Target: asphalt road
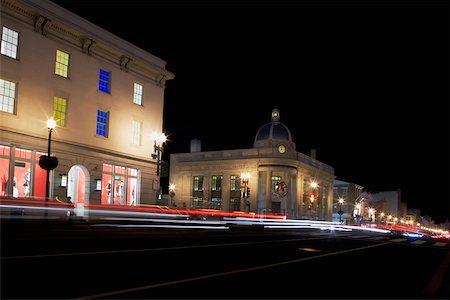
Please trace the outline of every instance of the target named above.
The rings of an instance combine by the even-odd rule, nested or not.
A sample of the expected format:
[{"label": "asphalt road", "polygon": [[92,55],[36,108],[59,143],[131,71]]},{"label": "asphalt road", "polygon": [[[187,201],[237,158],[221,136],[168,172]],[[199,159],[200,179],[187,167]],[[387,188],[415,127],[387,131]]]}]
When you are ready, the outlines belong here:
[{"label": "asphalt road", "polygon": [[98,298],[125,299],[450,299],[449,277],[450,245],[448,240],[420,240],[378,233],[362,232],[337,232],[306,229],[276,230],[169,230],[127,227],[116,228],[83,224],[46,224],[22,222],[3,222],[1,230],[1,299],[94,299]]}]

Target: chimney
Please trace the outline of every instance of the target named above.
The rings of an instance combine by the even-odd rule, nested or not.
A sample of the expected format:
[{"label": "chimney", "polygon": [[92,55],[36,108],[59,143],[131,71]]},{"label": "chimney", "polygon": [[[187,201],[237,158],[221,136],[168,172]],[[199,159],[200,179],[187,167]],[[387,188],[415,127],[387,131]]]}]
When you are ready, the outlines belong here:
[{"label": "chimney", "polygon": [[311,149],[310,152],[310,157],[314,159],[316,159],[316,149]]},{"label": "chimney", "polygon": [[191,154],[193,152],[201,152],[201,141],[198,139],[192,139],[191,142],[190,146],[190,150]]}]

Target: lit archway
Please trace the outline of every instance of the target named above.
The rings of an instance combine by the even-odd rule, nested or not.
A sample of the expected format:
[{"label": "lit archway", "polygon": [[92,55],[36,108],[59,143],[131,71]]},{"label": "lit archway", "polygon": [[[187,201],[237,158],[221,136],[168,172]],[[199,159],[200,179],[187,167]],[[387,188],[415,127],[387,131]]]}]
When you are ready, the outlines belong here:
[{"label": "lit archway", "polygon": [[69,171],[68,176],[67,196],[72,198],[72,202],[76,205],[76,214],[83,216],[84,212],[83,205],[89,203],[90,177],[89,173],[86,167],[79,165],[73,165]]}]

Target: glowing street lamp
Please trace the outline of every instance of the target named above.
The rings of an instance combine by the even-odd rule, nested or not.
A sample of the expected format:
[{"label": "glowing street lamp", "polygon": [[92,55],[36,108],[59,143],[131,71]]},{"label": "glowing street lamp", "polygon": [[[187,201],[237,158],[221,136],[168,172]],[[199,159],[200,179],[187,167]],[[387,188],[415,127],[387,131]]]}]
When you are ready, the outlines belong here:
[{"label": "glowing street lamp", "polygon": [[392,218],[392,215],[388,215],[387,218],[387,225],[389,223]]},{"label": "glowing street lamp", "polygon": [[169,184],[169,191],[170,201],[172,206],[175,206],[173,200],[174,195],[175,197],[175,184]]},{"label": "glowing street lamp", "polygon": [[344,201],[344,200],[342,197],[338,199],[339,205],[339,210],[338,212],[339,216],[339,220],[341,224],[342,222],[342,216],[343,212],[342,208]]}]

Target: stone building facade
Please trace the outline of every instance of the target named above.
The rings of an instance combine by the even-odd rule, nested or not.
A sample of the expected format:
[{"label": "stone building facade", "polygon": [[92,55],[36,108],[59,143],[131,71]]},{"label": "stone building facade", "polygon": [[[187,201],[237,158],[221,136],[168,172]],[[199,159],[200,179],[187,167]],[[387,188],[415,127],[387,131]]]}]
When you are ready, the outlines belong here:
[{"label": "stone building facade", "polygon": [[191,153],[179,153],[170,155],[170,183],[176,186],[171,204],[193,208],[203,208],[227,211],[249,211],[261,214],[267,213],[287,215],[290,219],[297,219],[301,218],[331,220],[332,216],[333,182],[335,178],[333,168],[311,157],[297,151],[290,130],[280,120],[280,110],[274,109],[271,116],[271,121],[260,128],[256,134],[253,148],[231,150],[202,152],[198,144],[191,145]]},{"label": "stone building facade", "polygon": [[71,197],[78,204],[134,205],[154,202],[160,190],[157,162],[152,156],[154,143],[151,137],[153,132],[162,133],[165,82],[175,76],[165,68],[165,61],[110,33],[50,1],[44,0],[1,0],[1,12],[0,25],[2,32],[0,66],[0,173],[1,185],[0,196],[27,197],[41,198],[46,196],[46,171],[40,168],[38,163],[42,155],[47,155],[50,136],[46,124],[47,119],[53,117],[57,124],[51,135],[51,155],[57,157],[59,164],[50,174],[50,199]]}]

